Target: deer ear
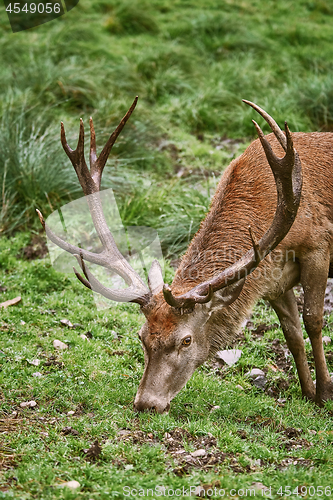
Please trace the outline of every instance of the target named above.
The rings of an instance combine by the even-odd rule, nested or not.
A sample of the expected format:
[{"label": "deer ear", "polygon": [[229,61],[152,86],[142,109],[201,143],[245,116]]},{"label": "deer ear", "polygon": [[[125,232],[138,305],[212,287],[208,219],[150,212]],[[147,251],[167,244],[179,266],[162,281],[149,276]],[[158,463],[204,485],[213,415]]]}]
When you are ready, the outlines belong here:
[{"label": "deer ear", "polygon": [[153,295],[160,292],[163,288],[164,282],[161,266],[157,260],[154,260],[151,266],[150,270],[148,274],[148,282],[149,288]]}]

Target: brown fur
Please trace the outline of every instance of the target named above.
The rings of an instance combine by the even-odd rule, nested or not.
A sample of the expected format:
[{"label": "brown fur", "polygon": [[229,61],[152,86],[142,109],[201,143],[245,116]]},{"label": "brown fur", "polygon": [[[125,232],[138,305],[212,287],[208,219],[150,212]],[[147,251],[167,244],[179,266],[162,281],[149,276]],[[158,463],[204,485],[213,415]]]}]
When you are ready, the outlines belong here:
[{"label": "brown fur", "polygon": [[[324,285],[323,279],[306,278],[307,264],[319,268],[327,278],[329,263],[332,259],[333,249],[333,133],[293,133],[294,145],[302,162],[303,182],[301,202],[296,219],[288,234],[273,253],[262,261],[256,271],[248,277],[242,292],[236,302],[225,308],[219,307],[217,292],[208,311],[210,315],[206,325],[206,334],[210,342],[210,354],[224,346],[238,334],[242,322],[249,314],[255,302],[261,297],[269,300],[279,315],[289,346],[295,357],[303,349],[300,326],[290,312],[295,305],[288,291],[301,280],[304,290],[314,290],[311,295],[319,296]],[[240,157],[232,162],[223,174],[211,204],[210,210],[182,259],[172,285],[173,295],[182,294],[225,269],[242,256],[252,247],[247,227],[250,225],[258,240],[270,226],[274,216],[277,198],[275,182],[260,142],[256,139]],[[150,332],[159,334],[159,343],[167,339],[182,320],[178,313],[165,303],[162,293],[154,297],[155,305],[146,317]],[[327,378],[326,363],[325,368],[317,366],[317,374],[322,372],[324,381],[317,389],[317,403],[332,396],[332,389]],[[313,386],[306,368],[302,374],[304,359],[303,353],[298,367],[304,396],[314,399]],[[284,153],[274,135],[270,134],[267,138],[278,156],[283,157]],[[313,322],[310,318],[320,316],[320,303],[316,309],[305,315],[305,322],[318,325],[321,317]],[[309,326],[308,332],[314,347],[318,343],[318,326]],[[276,272],[284,270],[284,279],[275,279]],[[322,365],[322,354],[318,354],[318,363]],[[195,310],[205,307],[197,304]],[[290,260],[290,272],[286,264]],[[288,334],[294,330],[294,338]],[[147,342],[154,342],[153,337]]]}]

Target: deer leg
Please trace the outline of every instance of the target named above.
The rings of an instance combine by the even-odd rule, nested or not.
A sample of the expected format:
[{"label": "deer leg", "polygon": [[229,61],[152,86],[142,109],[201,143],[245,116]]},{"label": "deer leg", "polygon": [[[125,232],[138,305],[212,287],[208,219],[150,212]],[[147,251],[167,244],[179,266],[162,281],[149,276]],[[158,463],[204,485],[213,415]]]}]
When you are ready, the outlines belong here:
[{"label": "deer leg", "polygon": [[316,403],[321,406],[325,400],[333,399],[333,387],[327,366],[323,347],[322,336],[323,312],[325,293],[329,268],[329,257],[325,255],[317,253],[311,256],[311,259],[301,262],[301,282],[304,292],[304,301],[303,318],[305,327],[311,342],[314,357],[316,372]]},{"label": "deer leg", "polygon": [[294,358],[301,386],[303,396],[313,401],[315,400],[315,387],[310,372],[305,351],[305,347],[301,325],[296,301],[293,290],[292,288],[278,298],[270,301],[270,303],[278,316],[288,347]]}]

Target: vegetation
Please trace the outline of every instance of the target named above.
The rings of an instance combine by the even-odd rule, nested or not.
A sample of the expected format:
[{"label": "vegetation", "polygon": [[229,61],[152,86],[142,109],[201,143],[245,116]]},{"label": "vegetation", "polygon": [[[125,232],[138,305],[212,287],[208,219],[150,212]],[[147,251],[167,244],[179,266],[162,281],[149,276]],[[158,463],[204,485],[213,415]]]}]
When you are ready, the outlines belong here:
[{"label": "vegetation", "polygon": [[[2,6],[0,49],[0,177],[2,188],[0,231],[5,235],[25,226],[38,227],[35,211],[37,205],[46,215],[63,203],[80,195],[75,176],[59,142],[59,121],[64,120],[71,145],[76,143],[79,117],[83,117],[87,125],[89,114],[94,117],[100,147],[137,94],[140,98],[138,106],[126,129],[114,148],[103,184],[115,189],[124,223],[128,225],[148,225],[162,230],[164,252],[176,254],[185,249],[189,234],[194,234],[209,205],[210,194],[216,183],[215,177],[245,146],[254,135],[251,119],[256,114],[241,102],[242,98],[253,100],[267,109],[281,124],[286,118],[292,130],[330,130],[333,122],[333,94],[331,36],[333,9],[328,1],[298,0],[294,2],[268,0],[264,4],[257,0],[234,1],[172,0],[134,1],[84,0],[73,10],[54,21],[13,35]],[[176,243],[170,250],[170,242]]]},{"label": "vegetation", "polygon": [[[232,489],[251,488],[272,487],[266,498],[288,498],[288,485],[295,496],[307,487],[307,499],[321,496],[316,488],[322,486],[326,499],[332,483],[332,403],[322,410],[301,399],[292,359],[284,366],[283,336],[272,311],[260,302],[252,319],[254,326],[270,325],[263,337],[245,329],[245,337],[236,346],[243,350],[240,360],[231,369],[207,362],[173,401],[169,415],[133,414],[132,403],[143,369],[143,356],[136,334],[143,320],[135,305],[114,306],[108,311],[97,311],[91,294],[70,276],[57,273],[46,258],[29,262],[23,259],[30,238],[26,230],[35,235],[41,230],[34,208],[46,215],[82,194],[74,172],[59,142],[59,121],[64,121],[69,143],[73,146],[77,141],[79,118],[93,116],[100,149],[137,94],[138,106],[115,146],[104,173],[103,188],[113,187],[124,225],[157,228],[166,258],[174,258],[183,252],[209,207],[211,195],[223,169],[254,137],[252,117],[268,130],[255,113],[241,102],[242,97],[259,103],[282,124],[286,118],[292,131],[333,130],[333,56],[331,48],[333,9],[329,0],[266,1],[252,0],[140,0],[81,0],[79,5],[58,20],[12,35],[2,3],[0,21],[0,302],[22,295],[22,303],[0,310],[0,498],[39,499],[94,499],[127,498],[122,487],[153,489],[159,484],[172,489],[206,484],[225,489],[228,498]],[[265,392],[252,386],[246,374],[253,367],[265,369],[268,382]],[[189,464],[173,452],[184,450],[185,455],[204,447],[208,455]],[[80,488],[73,490],[58,487],[70,480],[79,480]],[[52,346],[55,339],[65,342],[69,348],[59,352]],[[102,453],[84,452],[97,440]],[[20,403],[35,400],[35,408],[20,408]],[[327,318],[326,334],[330,334],[333,319]],[[63,318],[75,325],[74,329],[59,323]],[[333,354],[327,346],[329,360]]]},{"label": "vegetation", "polygon": [[[320,486],[328,493],[333,480],[333,444],[332,403],[323,410],[301,399],[295,367],[290,357],[285,357],[285,343],[274,313],[263,302],[258,305],[252,319],[254,330],[245,329],[245,336],[234,345],[243,351],[240,360],[230,368],[209,362],[202,366],[173,401],[169,415],[139,414],[133,413],[133,401],[143,370],[143,353],[136,333],[144,321],[136,306],[124,304],[105,311],[96,311],[92,296],[76,279],[56,272],[45,259],[28,262],[17,257],[29,241],[29,234],[22,233],[8,241],[4,236],[1,241],[0,283],[8,289],[0,295],[5,300],[22,294],[22,303],[2,310],[0,325],[0,384],[1,388],[0,413],[1,442],[0,447],[0,498],[37,499],[95,499],[128,498],[128,488],[139,490],[164,486],[168,489],[185,488],[209,485],[227,491],[225,498],[240,498],[229,493],[233,489],[273,488],[267,498],[288,498],[287,494],[277,495],[289,485],[293,492],[298,486],[300,494]],[[254,367],[264,369],[268,381],[265,392],[252,385],[246,373]],[[197,449],[205,449],[207,456],[189,463],[183,459]],[[86,452],[97,439],[102,451],[97,457],[89,457]],[[80,487],[74,491],[60,486],[69,481],[79,481]],[[62,340],[69,348],[61,351],[54,348],[53,340]],[[19,404],[31,401],[38,403],[34,408],[21,408]],[[327,318],[326,336],[332,330],[332,319]],[[68,319],[75,327],[69,328],[60,322]],[[326,346],[327,355],[332,361],[332,349]],[[264,324],[269,331],[264,335],[259,334]],[[184,455],[174,453],[185,449]]]}]

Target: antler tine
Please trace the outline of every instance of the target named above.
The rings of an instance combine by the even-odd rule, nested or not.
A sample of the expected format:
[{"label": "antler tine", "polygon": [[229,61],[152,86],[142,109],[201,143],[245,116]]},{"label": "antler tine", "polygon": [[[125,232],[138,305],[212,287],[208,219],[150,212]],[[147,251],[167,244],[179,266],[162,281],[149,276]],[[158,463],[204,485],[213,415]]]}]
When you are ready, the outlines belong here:
[{"label": "antler tine", "polygon": [[61,122],[61,142],[64,150],[71,162],[75,170],[79,180],[81,186],[83,190],[85,195],[88,195],[96,192],[99,190],[94,183],[87,166],[84,155],[84,128],[83,121],[84,120],[80,119],[80,129],[78,142],[76,150],[72,150],[68,144],[66,139],[65,130],[63,122]]},{"label": "antler tine", "polygon": [[94,164],[95,163],[97,159],[96,150],[96,137],[94,128],[93,121],[92,117],[90,117],[90,166]]},{"label": "antler tine", "polygon": [[254,234],[253,234],[251,226],[248,226],[248,229],[252,243],[254,254],[255,262],[258,263],[259,263],[261,259],[260,254],[260,249],[259,244]]},{"label": "antler tine", "polygon": [[[84,285],[92,288],[111,300],[123,302],[136,302],[142,305],[147,304],[150,292],[138,273],[134,270],[119,251],[104,216],[101,198],[99,194],[102,172],[111,149],[118,136],[135,108],[138,98],[136,97],[133,103],[108,141],[98,159],[96,153],[96,138],[92,118],[90,120],[90,172],[87,166],[84,155],[84,128],[82,118],[80,122],[80,131],[76,149],[72,150],[67,142],[64,126],[61,122],[61,142],[64,150],[73,165],[85,195],[95,229],[102,244],[103,248],[102,252],[95,254],[68,243],[59,237],[47,226],[41,213],[37,211],[41,222],[50,240],[64,250],[74,255],[80,255],[78,262],[85,275],[86,279],[81,276],[76,270],[74,272]],[[125,280],[128,288],[121,290],[111,290],[100,283],[85,267],[83,259],[102,266],[115,272]]]},{"label": "antler tine", "polygon": [[278,125],[272,117],[264,110],[254,103],[250,101],[246,100],[243,99],[242,101],[250,106],[258,112],[266,121],[269,125],[272,131],[281,145],[286,152],[287,149],[287,143],[286,138]]},{"label": "antler tine", "polygon": [[95,135],[92,118],[90,122],[91,126],[91,135],[90,158],[90,169],[91,175],[96,185],[100,188],[101,178],[103,170],[112,148],[115,142],[135,108],[138,100],[138,96],[136,96],[131,106],[117,127],[111,135],[108,140],[98,158],[97,159],[96,152]]},{"label": "antler tine", "polygon": [[87,267],[84,262],[81,255],[75,255],[76,258],[86,278],[87,279],[83,278],[73,267],[75,273],[77,277],[85,286],[109,299],[113,301],[120,302],[131,302],[140,304],[142,306],[146,305],[149,299],[149,293],[143,296],[138,297],[136,291],[131,291],[127,289],[113,290],[105,286],[98,280],[95,277],[92,273]]},{"label": "antler tine", "polygon": [[77,272],[76,268],[73,265],[73,270],[76,276],[81,283],[89,289],[92,290],[92,288],[89,282],[84,278],[83,278],[81,274]]},{"label": "antler tine", "polygon": [[76,276],[83,285],[85,285],[88,289],[92,290],[92,287],[88,280],[88,278],[84,262],[81,253],[80,255],[76,254],[74,254],[74,256],[77,260],[85,276],[85,278],[79,273],[77,271],[75,267],[73,267],[73,270]]},{"label": "antler tine", "polygon": [[81,254],[83,258],[93,263],[104,266],[107,265],[106,255],[102,252],[98,254],[82,249],[78,247],[67,242],[55,234],[49,227],[46,223],[44,218],[41,212],[37,208],[36,210],[38,215],[41,223],[45,231],[47,236],[53,243],[67,252],[73,255],[77,254]]},{"label": "antler tine", "polygon": [[[255,238],[250,227],[248,227],[252,244],[252,248],[240,259],[231,266],[210,280],[198,285],[186,293],[178,297],[174,297],[170,288],[164,288],[164,296],[167,303],[172,306],[179,308],[193,306],[199,302],[198,297],[208,296],[208,289],[213,292],[245,279],[259,264],[282,240],[286,236],[296,217],[301,198],[302,182],[302,172],[300,159],[293,146],[293,138],[285,121],[285,137],[280,129],[284,142],[285,155],[282,159],[276,156],[258,124],[254,122],[268,162],[274,176],[277,190],[277,206],[273,221],[270,227],[258,242]],[[263,117],[267,116],[275,123],[262,109],[252,103],[244,101],[254,107]],[[235,299],[239,295],[241,288],[236,286]],[[278,137],[273,129],[274,134]]]}]

